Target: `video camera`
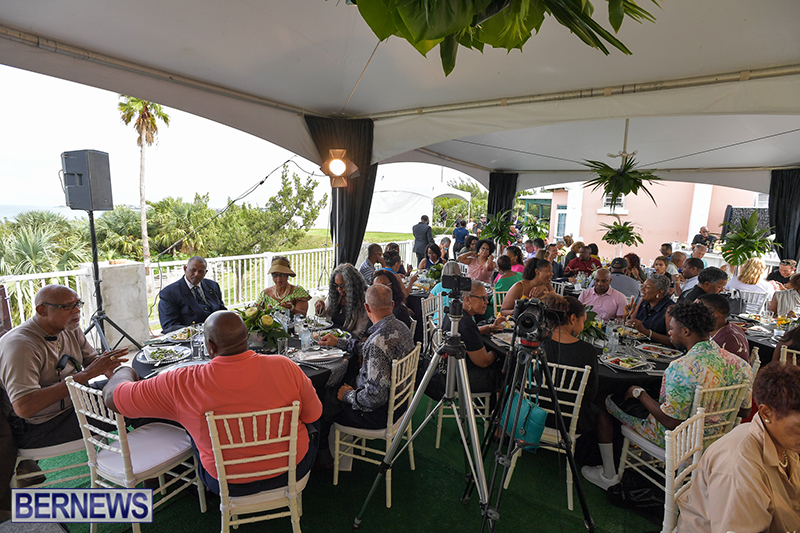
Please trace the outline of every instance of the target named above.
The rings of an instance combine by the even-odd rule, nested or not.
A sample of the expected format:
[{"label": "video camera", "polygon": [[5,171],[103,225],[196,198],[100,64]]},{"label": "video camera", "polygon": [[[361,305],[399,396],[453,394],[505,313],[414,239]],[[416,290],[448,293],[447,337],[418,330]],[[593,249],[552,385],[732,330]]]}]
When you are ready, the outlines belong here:
[{"label": "video camera", "polygon": [[560,312],[548,308],[544,303],[535,298],[516,300],[513,315],[513,320],[516,325],[516,336],[524,343],[539,343],[547,338],[547,330],[545,317],[547,313]]},{"label": "video camera", "polygon": [[471,290],[471,278],[458,275],[455,276],[451,275],[443,275],[441,279],[443,288],[461,292],[461,291],[468,292]]}]

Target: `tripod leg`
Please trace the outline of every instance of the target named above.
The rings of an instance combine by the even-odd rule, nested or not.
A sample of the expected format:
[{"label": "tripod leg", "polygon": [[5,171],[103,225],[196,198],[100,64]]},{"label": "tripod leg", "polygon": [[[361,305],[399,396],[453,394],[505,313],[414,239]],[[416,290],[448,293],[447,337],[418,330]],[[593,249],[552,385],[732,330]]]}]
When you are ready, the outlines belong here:
[{"label": "tripod leg", "polygon": [[[457,359],[455,364],[457,371],[456,377],[458,381],[458,388],[460,396],[465,399],[467,404],[465,416],[471,445],[473,474],[478,492],[480,502],[483,506],[488,503],[488,489],[481,451],[478,445],[480,441],[474,411],[471,407],[471,390],[466,365],[465,359]],[[464,431],[459,423],[459,428],[463,444],[468,455],[470,451],[464,436]]]},{"label": "tripod leg", "polygon": [[134,339],[126,332],[111,319],[104,315],[103,314],[103,319],[107,322],[116,330],[123,336],[127,339],[140,350],[142,349],[142,345]]}]

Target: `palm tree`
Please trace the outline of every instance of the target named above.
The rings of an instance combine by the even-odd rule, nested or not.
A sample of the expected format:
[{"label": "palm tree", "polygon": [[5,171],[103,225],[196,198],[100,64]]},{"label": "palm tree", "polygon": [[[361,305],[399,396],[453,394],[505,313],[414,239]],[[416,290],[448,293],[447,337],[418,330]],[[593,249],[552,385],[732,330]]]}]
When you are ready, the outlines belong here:
[{"label": "palm tree", "polygon": [[121,100],[118,105],[122,121],[128,126],[135,116],[134,127],[138,134],[137,144],[140,148],[140,219],[142,235],[142,253],[146,274],[149,270],[150,254],[147,227],[147,206],[145,196],[145,154],[146,146],[151,146],[154,142],[158,132],[157,120],[162,120],[168,127],[170,118],[162,109],[161,105],[125,95],[120,95]]}]

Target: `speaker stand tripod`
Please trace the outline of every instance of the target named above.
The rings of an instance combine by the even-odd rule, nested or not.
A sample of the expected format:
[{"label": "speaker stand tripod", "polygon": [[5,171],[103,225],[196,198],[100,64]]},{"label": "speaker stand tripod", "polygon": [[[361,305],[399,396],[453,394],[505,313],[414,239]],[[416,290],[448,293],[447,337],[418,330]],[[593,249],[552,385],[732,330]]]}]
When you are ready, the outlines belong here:
[{"label": "speaker stand tripod", "polygon": [[93,269],[93,273],[96,301],[96,309],[91,318],[89,327],[83,332],[87,336],[95,328],[104,351],[108,351],[111,349],[108,343],[105,333],[104,324],[107,323],[122,335],[115,347],[119,345],[123,338],[126,338],[141,351],[142,345],[134,339],[118,325],[106,315],[103,306],[103,300],[101,290],[101,281],[99,271],[98,253],[93,211],[88,210],[92,250]]}]

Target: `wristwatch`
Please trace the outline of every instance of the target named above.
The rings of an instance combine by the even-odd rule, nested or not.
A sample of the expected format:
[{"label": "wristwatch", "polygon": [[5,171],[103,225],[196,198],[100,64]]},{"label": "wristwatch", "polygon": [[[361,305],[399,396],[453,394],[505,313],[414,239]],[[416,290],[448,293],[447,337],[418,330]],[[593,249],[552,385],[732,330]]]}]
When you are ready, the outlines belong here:
[{"label": "wristwatch", "polygon": [[638,399],[643,391],[644,393],[645,391],[646,390],[640,387],[636,387],[632,392],[632,397],[636,399]]}]

